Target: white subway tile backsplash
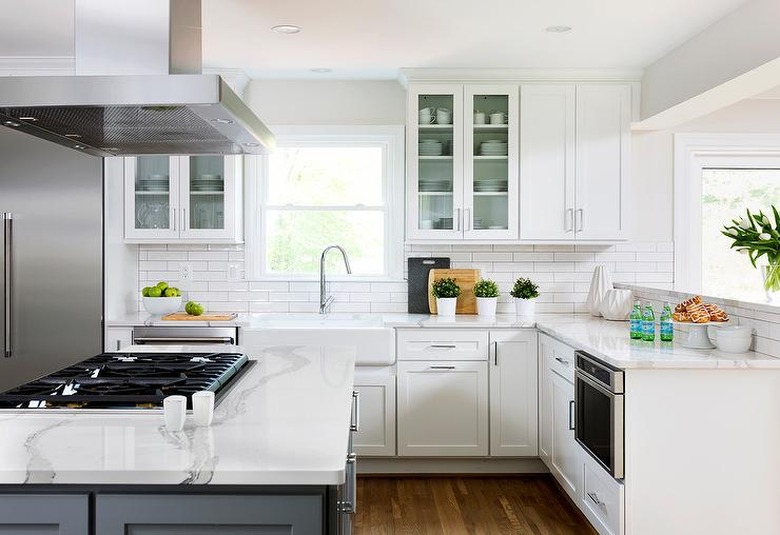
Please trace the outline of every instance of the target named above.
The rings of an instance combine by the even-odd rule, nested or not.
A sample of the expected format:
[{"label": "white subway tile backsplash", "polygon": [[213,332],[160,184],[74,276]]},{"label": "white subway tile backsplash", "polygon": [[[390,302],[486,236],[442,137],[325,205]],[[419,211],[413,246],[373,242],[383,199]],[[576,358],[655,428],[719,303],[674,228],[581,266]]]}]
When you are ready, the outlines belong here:
[{"label": "white subway tile backsplash", "polygon": [[[517,277],[529,277],[540,285],[539,312],[570,312],[584,310],[583,303],[589,289],[593,268],[602,263],[612,271],[613,281],[625,283],[643,282],[671,286],[673,282],[673,244],[665,242],[644,242],[613,245],[567,244],[404,244],[404,272],[409,257],[445,256],[450,258],[452,267],[479,269],[482,277],[495,280],[500,288],[499,311],[514,313],[514,304],[508,293]],[[139,289],[161,280],[174,281],[212,311],[215,307],[256,313],[317,312],[319,301],[319,282],[311,280],[227,280],[229,265],[235,265],[243,278],[245,254],[243,245],[154,244],[139,246]],[[337,296],[331,310],[343,312],[405,312],[407,305],[407,282],[403,280],[392,281],[336,280],[328,283],[328,293]],[[177,281],[182,264],[190,264],[194,271],[193,281]],[[761,319],[763,331],[769,332],[769,322]]]}]

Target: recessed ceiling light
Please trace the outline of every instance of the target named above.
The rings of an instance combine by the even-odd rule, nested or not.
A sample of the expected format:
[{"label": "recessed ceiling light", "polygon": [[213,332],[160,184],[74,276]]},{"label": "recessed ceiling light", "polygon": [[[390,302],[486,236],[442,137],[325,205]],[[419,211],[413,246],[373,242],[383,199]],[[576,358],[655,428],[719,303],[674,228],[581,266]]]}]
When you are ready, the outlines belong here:
[{"label": "recessed ceiling light", "polygon": [[319,68],[314,68],[310,69],[311,72],[318,73],[328,73],[333,71],[333,69],[331,68],[321,67]]},{"label": "recessed ceiling light", "polygon": [[272,27],[271,26],[271,30],[277,33],[284,34],[295,34],[301,32],[301,27],[291,24],[280,24]]},{"label": "recessed ceiling light", "polygon": [[5,120],[3,123],[3,125],[10,127],[17,127],[21,126],[21,124],[17,122],[10,120]]},{"label": "recessed ceiling light", "polygon": [[72,133],[67,133],[63,136],[70,138],[81,138],[82,136],[78,134]]},{"label": "recessed ceiling light", "polygon": [[554,25],[556,26],[552,26],[545,28],[545,31],[553,33],[563,33],[568,32],[572,30],[572,27],[563,25]]},{"label": "recessed ceiling light", "polygon": [[77,144],[72,147],[75,149],[80,150],[84,150],[86,147],[82,145]]}]

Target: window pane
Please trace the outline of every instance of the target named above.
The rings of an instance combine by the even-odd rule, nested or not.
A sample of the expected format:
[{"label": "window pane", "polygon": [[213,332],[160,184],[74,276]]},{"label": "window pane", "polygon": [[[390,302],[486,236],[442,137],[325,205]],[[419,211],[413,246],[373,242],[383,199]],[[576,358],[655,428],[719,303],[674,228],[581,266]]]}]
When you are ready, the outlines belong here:
[{"label": "window pane", "polygon": [[[271,273],[318,274],[320,254],[325,247],[332,244],[338,244],[346,250],[354,275],[383,274],[384,256],[384,213],[379,211],[283,211],[270,209],[267,218],[266,249],[266,272]],[[327,257],[327,269],[329,273],[345,273],[344,264],[339,251],[331,251]]]},{"label": "window pane", "polygon": [[269,159],[270,181],[268,185],[270,205],[350,206],[360,204],[378,206],[382,204],[382,186],[383,152],[381,147],[342,147],[293,147],[279,148]]},{"label": "window pane", "polygon": [[[754,268],[747,257],[730,248],[732,241],[719,233],[722,227],[745,213],[746,208],[756,212],[761,209],[766,213],[771,213],[770,205],[780,205],[780,169],[704,169],[702,175],[702,289],[704,294],[758,301],[765,301],[760,270]],[[766,261],[763,257],[759,261]]]}]

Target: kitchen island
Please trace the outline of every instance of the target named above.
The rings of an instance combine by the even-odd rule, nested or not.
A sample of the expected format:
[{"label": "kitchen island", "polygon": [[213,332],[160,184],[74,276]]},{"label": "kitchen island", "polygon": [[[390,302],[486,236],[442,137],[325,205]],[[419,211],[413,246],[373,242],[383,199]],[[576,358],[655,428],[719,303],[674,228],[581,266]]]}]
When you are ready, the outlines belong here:
[{"label": "kitchen island", "polygon": [[[62,535],[132,533],[248,533],[249,527],[274,526],[278,533],[323,533],[337,530],[336,502],[347,477],[345,464],[348,448],[355,356],[351,347],[277,346],[249,355],[256,363],[235,385],[216,408],[214,421],[210,427],[195,427],[190,416],[182,432],[170,432],[165,428],[161,410],[0,410],[0,535],[31,527],[23,533],[48,533],[57,525]],[[144,346],[145,351],[161,349]]]}]

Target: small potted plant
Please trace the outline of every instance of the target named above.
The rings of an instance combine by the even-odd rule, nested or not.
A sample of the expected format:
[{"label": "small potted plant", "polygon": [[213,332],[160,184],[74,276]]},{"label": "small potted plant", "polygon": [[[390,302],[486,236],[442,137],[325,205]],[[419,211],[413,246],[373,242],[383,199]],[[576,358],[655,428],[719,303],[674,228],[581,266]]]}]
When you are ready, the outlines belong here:
[{"label": "small potted plant", "polygon": [[432,287],[432,295],[436,298],[437,312],[439,316],[455,316],[456,309],[457,297],[461,295],[461,290],[453,278],[443,278],[433,282]]},{"label": "small potted plant", "polygon": [[535,301],[539,294],[538,289],[538,285],[529,279],[521,277],[516,280],[512,289],[509,294],[515,298],[516,312],[517,316],[533,316],[535,312]]},{"label": "small potted plant", "polygon": [[497,300],[499,293],[498,285],[493,280],[487,279],[481,279],[473,286],[473,292],[476,298],[478,314],[482,316],[495,316],[496,312]]}]

